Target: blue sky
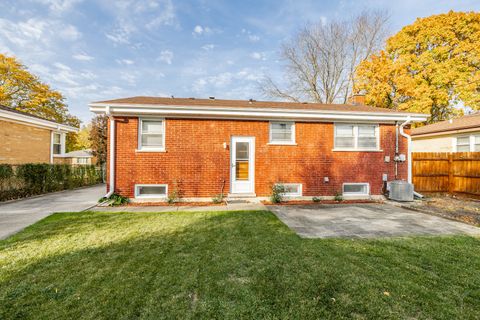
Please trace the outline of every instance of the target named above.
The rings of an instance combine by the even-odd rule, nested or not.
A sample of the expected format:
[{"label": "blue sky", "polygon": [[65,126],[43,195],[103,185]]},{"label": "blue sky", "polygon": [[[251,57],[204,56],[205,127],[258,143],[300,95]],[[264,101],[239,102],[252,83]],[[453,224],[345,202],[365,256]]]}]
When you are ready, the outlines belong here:
[{"label": "blue sky", "polygon": [[92,101],[139,95],[230,98],[239,99],[263,99],[258,83],[265,74],[280,80],[282,73],[282,62],[278,60],[280,45],[307,23],[347,18],[364,9],[388,10],[390,14],[389,29],[392,34],[418,18],[449,11],[480,11],[480,1],[412,0],[390,1],[316,1],[312,0],[234,1],[112,0],[1,0],[0,5],[0,52],[16,56],[43,80],[65,95],[71,113],[88,122],[91,117],[87,104]]}]

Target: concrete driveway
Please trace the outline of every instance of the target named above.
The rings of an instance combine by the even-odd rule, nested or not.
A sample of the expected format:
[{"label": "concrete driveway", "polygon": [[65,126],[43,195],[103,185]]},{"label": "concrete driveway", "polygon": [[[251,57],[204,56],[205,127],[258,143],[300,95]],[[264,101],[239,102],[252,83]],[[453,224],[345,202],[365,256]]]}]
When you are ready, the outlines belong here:
[{"label": "concrete driveway", "polygon": [[438,235],[461,234],[480,236],[480,228],[462,223],[385,204],[360,204],[358,205],[331,205],[309,206],[268,206],[268,209],[275,213],[279,219],[300,236],[306,238],[332,238],[336,237],[359,238],[367,238],[401,236],[422,235]]},{"label": "concrete driveway", "polygon": [[0,239],[3,239],[46,217],[55,212],[81,211],[95,205],[100,197],[104,196],[106,188],[105,185],[98,185],[96,186],[58,192],[30,198],[0,204]]}]

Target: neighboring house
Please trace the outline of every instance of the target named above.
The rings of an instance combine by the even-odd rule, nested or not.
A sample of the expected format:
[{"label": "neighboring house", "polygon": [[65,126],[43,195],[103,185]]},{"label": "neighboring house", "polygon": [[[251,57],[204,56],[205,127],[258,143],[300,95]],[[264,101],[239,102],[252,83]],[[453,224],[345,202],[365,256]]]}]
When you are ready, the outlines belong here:
[{"label": "neighboring house", "polygon": [[0,163],[14,164],[33,163],[54,163],[54,157],[61,156],[65,153],[65,135],[69,132],[78,132],[77,128],[62,124],[3,106],[0,106]]},{"label": "neighboring house", "polygon": [[79,150],[73,151],[66,153],[60,157],[56,157],[55,159],[55,163],[58,163],[74,165],[89,165],[96,164],[96,160],[94,156],[92,155],[92,151],[89,149],[85,149],[83,150]]},{"label": "neighboring house", "polygon": [[480,113],[474,113],[469,115],[428,125],[413,129],[412,134],[413,152],[469,152],[480,151]]},{"label": "neighboring house", "polygon": [[[333,198],[338,192],[346,197],[367,197],[381,195],[385,180],[409,178],[407,162],[397,162],[393,160],[404,160],[408,154],[408,139],[402,136],[396,136],[396,123],[401,134],[409,122],[426,121],[427,115],[401,112],[362,105],[334,105],[311,103],[298,103],[184,98],[133,97],[129,98],[90,103],[90,110],[98,114],[106,114],[110,117],[109,126],[109,153],[108,157],[109,193],[116,192],[127,197],[142,201],[162,200],[175,190],[184,198],[197,201],[210,199],[219,193],[233,197],[269,197],[273,184],[283,184],[286,188],[286,196],[308,199],[314,197]],[[399,145],[396,153],[396,140]]]}]

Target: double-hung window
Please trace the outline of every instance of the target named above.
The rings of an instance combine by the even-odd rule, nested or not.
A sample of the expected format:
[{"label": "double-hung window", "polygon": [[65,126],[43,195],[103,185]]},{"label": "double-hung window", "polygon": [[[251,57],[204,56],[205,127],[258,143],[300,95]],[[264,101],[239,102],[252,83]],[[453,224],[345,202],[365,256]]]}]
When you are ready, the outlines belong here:
[{"label": "double-hung window", "polygon": [[144,151],[161,151],[165,150],[165,121],[162,119],[140,119],[139,132],[139,145],[138,149]]},{"label": "double-hung window", "polygon": [[270,124],[270,138],[269,140],[270,144],[295,144],[295,122],[285,122],[271,121]]},{"label": "double-hung window", "polygon": [[470,152],[470,136],[464,136],[462,137],[457,137],[456,142],[456,151],[459,152]]},{"label": "double-hung window", "polygon": [[474,137],[473,135],[473,141],[474,145],[473,146],[473,150],[471,151],[475,152],[479,152],[480,150],[480,135],[475,135]]},{"label": "double-hung window", "polygon": [[335,150],[357,150],[362,151],[375,150],[379,150],[379,129],[378,125],[362,124],[335,124],[334,133],[334,146]]},{"label": "double-hung window", "polygon": [[59,133],[53,133],[53,154],[56,155],[60,155],[62,152],[62,141],[61,134]]},{"label": "double-hung window", "polygon": [[455,144],[456,152],[476,152],[480,151],[480,135],[472,135],[468,136],[460,136],[453,139],[456,139]]}]

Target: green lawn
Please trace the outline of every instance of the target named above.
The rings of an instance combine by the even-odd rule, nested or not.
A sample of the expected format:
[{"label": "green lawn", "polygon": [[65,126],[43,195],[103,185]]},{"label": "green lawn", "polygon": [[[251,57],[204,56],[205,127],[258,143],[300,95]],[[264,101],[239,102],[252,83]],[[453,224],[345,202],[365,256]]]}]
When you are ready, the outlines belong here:
[{"label": "green lawn", "polygon": [[82,318],[91,319],[231,318],[306,319],[320,318],[393,319],[411,318],[428,319],[478,319],[480,307],[480,239],[468,237],[423,237],[376,240],[308,240],[299,238],[269,212],[164,213],[63,213],[53,215],[11,238],[0,242],[0,319],[20,319],[29,318],[52,319]]}]

